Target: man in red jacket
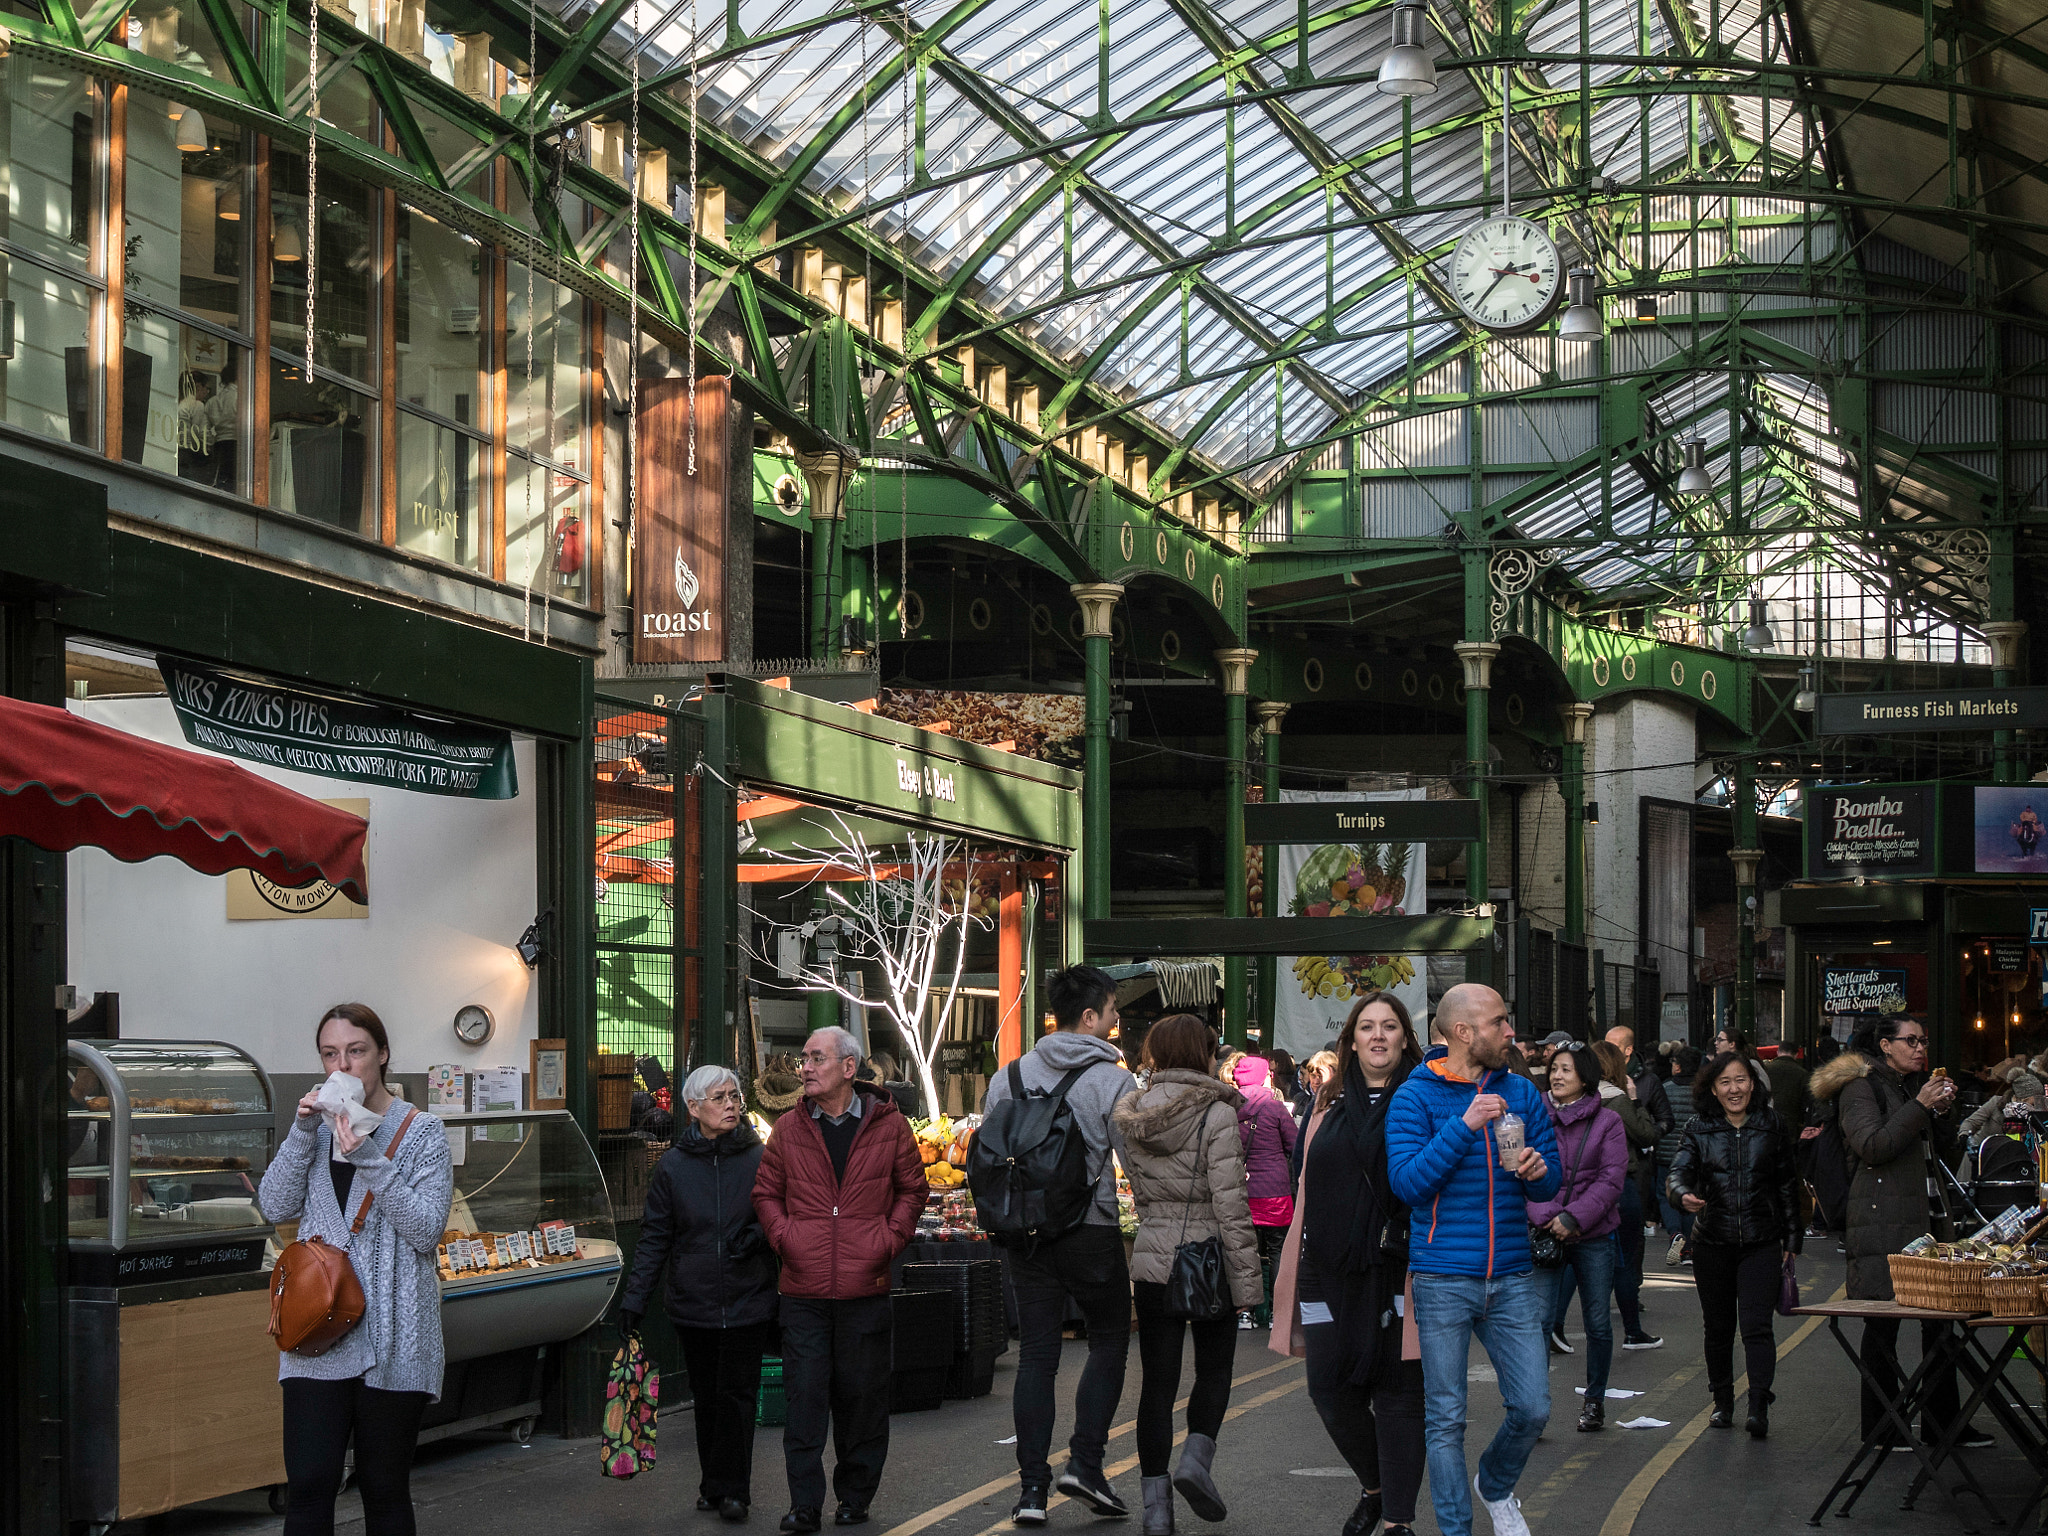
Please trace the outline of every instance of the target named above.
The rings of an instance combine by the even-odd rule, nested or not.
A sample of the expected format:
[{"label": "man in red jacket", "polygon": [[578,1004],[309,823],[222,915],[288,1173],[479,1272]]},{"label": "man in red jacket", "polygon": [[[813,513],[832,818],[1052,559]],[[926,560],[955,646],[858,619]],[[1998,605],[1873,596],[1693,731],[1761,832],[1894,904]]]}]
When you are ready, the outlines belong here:
[{"label": "man in red jacket", "polygon": [[863,1525],[880,1480],[888,1449],[892,1352],[890,1261],[910,1242],[929,1189],[910,1125],[888,1093],[855,1080],[861,1048],[849,1031],[829,1026],[810,1035],[799,1063],[805,1098],[778,1122],[756,1177],[753,1202],[770,1244],[782,1260],[780,1309],[787,1417],[783,1443],[792,1508],[780,1524],[784,1533],[817,1532],[826,1488],[822,1457],[829,1420],[836,1453],[837,1526]]}]

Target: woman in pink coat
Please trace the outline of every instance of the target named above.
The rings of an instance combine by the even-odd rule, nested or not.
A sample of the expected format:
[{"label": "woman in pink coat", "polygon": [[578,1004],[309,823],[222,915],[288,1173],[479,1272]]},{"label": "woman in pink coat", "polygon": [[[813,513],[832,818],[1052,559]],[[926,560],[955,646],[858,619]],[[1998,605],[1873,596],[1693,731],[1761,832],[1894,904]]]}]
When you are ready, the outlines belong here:
[{"label": "woman in pink coat", "polygon": [[1247,1194],[1256,1236],[1266,1299],[1262,1319],[1241,1315],[1240,1326],[1269,1325],[1276,1266],[1293,1214],[1293,1152],[1298,1133],[1290,1107],[1271,1088],[1272,1064],[1267,1058],[1243,1054],[1232,1063],[1231,1075],[1244,1100],[1237,1113],[1247,1170]]}]

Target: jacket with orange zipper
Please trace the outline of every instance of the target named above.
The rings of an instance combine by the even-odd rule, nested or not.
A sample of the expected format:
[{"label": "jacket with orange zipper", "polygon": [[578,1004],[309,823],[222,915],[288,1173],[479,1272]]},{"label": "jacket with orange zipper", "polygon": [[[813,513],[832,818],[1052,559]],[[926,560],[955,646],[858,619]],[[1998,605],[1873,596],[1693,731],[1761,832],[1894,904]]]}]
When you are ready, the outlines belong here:
[{"label": "jacket with orange zipper", "polygon": [[930,1194],[913,1132],[892,1098],[865,1083],[854,1084],[864,1110],[848,1154],[843,1180],[835,1176],[831,1155],[806,1101],[778,1120],[754,1183],[753,1202],[770,1245],[783,1261],[779,1289],[783,1296],[834,1299],[888,1294],[891,1260],[909,1243]]},{"label": "jacket with orange zipper", "polygon": [[[1449,1074],[1446,1049],[1439,1045],[1428,1050],[1423,1065],[1410,1073],[1394,1096],[1386,1119],[1387,1173],[1396,1196],[1411,1208],[1410,1265],[1411,1272],[1493,1278],[1532,1269],[1527,1232],[1526,1202],[1552,1199],[1560,1188],[1561,1174],[1555,1133],[1541,1093],[1530,1081],[1502,1069],[1486,1070],[1476,1083]],[[1492,1122],[1476,1133],[1462,1119],[1476,1093],[1498,1094],[1524,1123],[1526,1145],[1540,1153],[1546,1165],[1543,1177],[1524,1183],[1501,1167]]]}]

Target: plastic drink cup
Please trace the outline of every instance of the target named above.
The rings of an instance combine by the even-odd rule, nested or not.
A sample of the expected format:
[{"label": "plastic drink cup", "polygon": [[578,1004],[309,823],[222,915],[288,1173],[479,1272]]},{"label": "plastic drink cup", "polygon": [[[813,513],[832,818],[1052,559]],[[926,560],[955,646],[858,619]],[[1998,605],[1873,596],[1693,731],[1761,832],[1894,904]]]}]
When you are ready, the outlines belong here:
[{"label": "plastic drink cup", "polygon": [[1525,1144],[1525,1128],[1523,1120],[1513,1113],[1505,1113],[1494,1122],[1494,1131],[1502,1168],[1512,1172],[1519,1164]]}]

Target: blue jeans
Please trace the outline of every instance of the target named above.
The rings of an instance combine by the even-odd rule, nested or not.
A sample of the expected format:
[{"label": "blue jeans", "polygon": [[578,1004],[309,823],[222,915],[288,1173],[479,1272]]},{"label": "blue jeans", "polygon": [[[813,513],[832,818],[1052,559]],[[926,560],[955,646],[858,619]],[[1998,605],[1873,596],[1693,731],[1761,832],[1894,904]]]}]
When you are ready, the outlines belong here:
[{"label": "blue jeans", "polygon": [[1465,1472],[1467,1369],[1471,1338],[1477,1336],[1494,1368],[1507,1414],[1478,1462],[1478,1481],[1482,1496],[1495,1502],[1510,1495],[1549,1417],[1548,1352],[1544,1332],[1551,1283],[1530,1271],[1489,1280],[1464,1276],[1415,1273],[1412,1278],[1425,1388],[1425,1433],[1432,1499],[1441,1536],[1472,1536],[1471,1495]]},{"label": "blue jeans", "polygon": [[1610,1308],[1619,1254],[1615,1234],[1563,1245],[1567,1263],[1543,1274],[1553,1287],[1548,1312],[1552,1327],[1562,1331],[1574,1280],[1579,1294],[1586,1335],[1587,1402],[1600,1401],[1609,1378],[1614,1347]]}]

